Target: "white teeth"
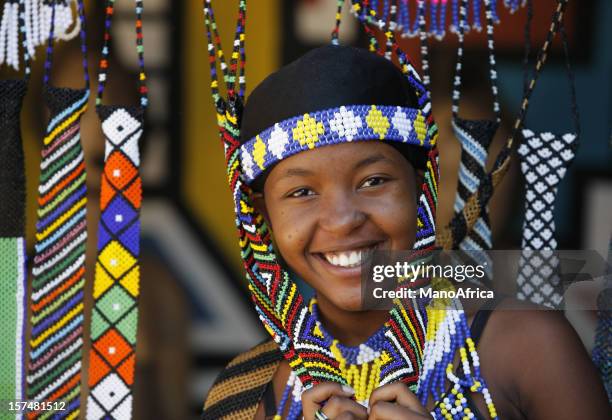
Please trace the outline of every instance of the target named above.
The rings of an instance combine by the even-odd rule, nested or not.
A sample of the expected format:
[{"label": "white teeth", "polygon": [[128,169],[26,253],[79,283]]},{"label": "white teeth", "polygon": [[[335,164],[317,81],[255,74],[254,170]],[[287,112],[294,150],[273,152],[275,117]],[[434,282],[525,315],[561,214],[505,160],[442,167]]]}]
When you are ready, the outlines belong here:
[{"label": "white teeth", "polygon": [[349,256],[348,259],[348,264],[353,265],[354,265],[361,262],[361,251],[352,251]]},{"label": "white teeth", "polygon": [[362,257],[365,257],[370,249],[366,250],[358,249],[360,250],[355,250],[339,252],[333,252],[323,254],[326,260],[331,264],[335,266],[344,267],[355,267],[361,265]]},{"label": "white teeth", "polygon": [[349,265],[349,258],[346,253],[342,253],[340,254],[339,265],[345,267]]}]

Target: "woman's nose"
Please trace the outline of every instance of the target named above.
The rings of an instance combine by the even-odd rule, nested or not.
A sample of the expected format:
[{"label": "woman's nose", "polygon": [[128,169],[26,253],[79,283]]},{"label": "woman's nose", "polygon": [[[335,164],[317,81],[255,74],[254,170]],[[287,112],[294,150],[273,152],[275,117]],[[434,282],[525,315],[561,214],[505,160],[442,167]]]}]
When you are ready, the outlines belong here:
[{"label": "woman's nose", "polygon": [[366,221],[367,217],[360,207],[357,199],[349,192],[335,192],[326,195],[323,199],[320,209],[319,222],[319,226],[326,231],[332,234],[339,236],[347,235],[360,226]]}]

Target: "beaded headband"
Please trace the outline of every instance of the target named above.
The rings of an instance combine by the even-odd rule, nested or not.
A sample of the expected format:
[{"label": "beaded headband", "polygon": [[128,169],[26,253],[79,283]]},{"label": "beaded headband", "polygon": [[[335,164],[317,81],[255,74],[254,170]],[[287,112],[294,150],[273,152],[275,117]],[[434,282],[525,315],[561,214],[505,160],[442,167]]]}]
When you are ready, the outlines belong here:
[{"label": "beaded headband", "polygon": [[247,182],[251,182],[270,167],[279,161],[294,154],[321,146],[376,139],[422,146],[427,149],[434,148],[436,139],[431,135],[434,130],[427,128],[422,111],[415,109],[396,106],[364,105],[350,105],[309,113],[284,120],[265,130],[241,146],[241,164]]}]

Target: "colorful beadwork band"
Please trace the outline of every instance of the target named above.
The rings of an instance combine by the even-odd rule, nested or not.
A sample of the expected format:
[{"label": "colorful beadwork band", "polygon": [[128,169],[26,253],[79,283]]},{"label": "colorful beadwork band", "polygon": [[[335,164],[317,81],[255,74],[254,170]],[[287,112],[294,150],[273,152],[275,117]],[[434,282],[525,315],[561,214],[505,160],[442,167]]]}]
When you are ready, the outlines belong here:
[{"label": "colorful beadwork band", "polygon": [[305,114],[287,119],[270,127],[241,146],[241,163],[247,182],[251,182],[267,169],[280,160],[294,154],[321,146],[356,141],[379,139],[417,145],[430,149],[435,145],[436,138],[428,126],[421,110],[396,106],[366,105],[350,105]]}]

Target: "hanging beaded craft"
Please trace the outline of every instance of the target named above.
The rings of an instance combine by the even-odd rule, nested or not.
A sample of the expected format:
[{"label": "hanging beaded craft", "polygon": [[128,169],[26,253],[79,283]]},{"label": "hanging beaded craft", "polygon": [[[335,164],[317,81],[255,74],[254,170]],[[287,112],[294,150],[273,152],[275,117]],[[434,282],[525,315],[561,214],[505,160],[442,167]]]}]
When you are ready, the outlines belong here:
[{"label": "hanging beaded craft", "polygon": [[[573,74],[570,65],[567,38],[562,20],[559,27],[565,58],[567,76],[570,89],[571,108],[576,132],[557,135],[547,132],[537,134],[528,129],[522,129],[523,141],[517,151],[521,165],[521,171],[525,179],[525,215],[521,245],[522,250],[517,281],[517,298],[556,308],[562,303],[564,289],[558,274],[559,259],[553,252],[557,247],[553,214],[559,185],[574,157],[578,147],[580,127]],[[526,84],[530,41],[529,37],[532,13],[532,1],[527,0],[528,16],[526,25],[525,78]],[[534,249],[540,251],[533,254]]]},{"label": "hanging beaded craft", "polygon": [[[43,96],[51,114],[43,142],[37,216],[35,253],[32,271],[30,359],[27,380],[27,398],[40,401],[49,400],[66,402],[65,416],[77,416],[80,410],[80,396],[83,318],[83,292],[85,280],[85,259],[87,234],[86,217],[86,173],[80,133],[80,120],[87,108],[89,94],[83,2],[78,2],[79,13],[85,84],[83,89],[58,88],[50,85],[50,74],[52,63],[54,37],[53,9],[45,64]],[[49,414],[42,411],[37,413],[30,413],[30,418],[44,418]]]},{"label": "hanging beaded craft", "polygon": [[559,0],[553,15],[551,25],[545,41],[538,54],[536,65],[536,71],[527,85],[518,115],[513,126],[512,132],[496,157],[492,168],[480,181],[477,189],[465,202],[463,210],[459,213],[455,213],[448,225],[438,230],[436,238],[436,243],[445,249],[457,249],[460,243],[466,236],[468,231],[472,229],[479,217],[484,213],[495,188],[502,180],[509,167],[511,152],[515,139],[520,137],[520,133],[528,108],[532,94],[539,76],[539,70],[546,62],[552,39],[558,30],[567,5],[567,0]]},{"label": "hanging beaded craft", "polygon": [[101,212],[98,228],[98,251],[93,292],[94,304],[91,323],[91,342],[89,373],[89,390],[86,419],[130,419],[132,415],[133,390],[136,356],[135,352],[138,320],[138,300],[140,292],[140,213],[142,194],[139,143],[143,133],[144,111],[148,103],[143,54],[142,22],[143,0],[135,0],[136,22],[136,47],[138,55],[140,105],[132,107],[103,105],[102,101],[107,75],[111,38],[110,34],[114,0],[107,0],[104,42],[98,78],[99,83],[96,103],[105,139],[105,161],[101,180],[100,203]]},{"label": "hanging beaded craft", "polygon": [[[461,157],[459,171],[459,179],[454,206],[454,211],[459,214],[463,209],[466,201],[477,189],[481,179],[485,177],[485,167],[488,155],[488,149],[499,126],[500,120],[500,108],[498,100],[497,75],[493,40],[494,26],[491,0],[485,0],[486,26],[490,85],[493,97],[493,111],[495,115],[495,120],[467,120],[459,117],[461,90],[462,81],[461,76],[463,64],[465,28],[467,24],[467,0],[463,0],[460,5],[460,12],[458,36],[459,44],[457,54],[452,100],[452,110],[453,114],[452,125],[453,130],[461,145]],[[481,281],[486,284],[490,283],[492,276],[492,263],[487,253],[483,251],[492,249],[492,241],[488,207],[485,207],[483,212],[470,230],[466,232],[466,236],[459,244],[459,250],[468,251],[464,254],[468,263],[479,263],[485,266],[486,276]]]},{"label": "hanging beaded craft", "polygon": [[[0,356],[0,401],[22,401],[25,397],[25,361],[26,295],[27,285],[25,233],[26,188],[24,160],[20,122],[20,114],[27,87],[30,72],[28,51],[25,45],[25,39],[22,35],[22,52],[25,64],[25,77],[19,80],[0,80],[0,198],[0,263],[0,330],[4,334]],[[24,28],[24,0],[18,3],[19,26]]]}]

